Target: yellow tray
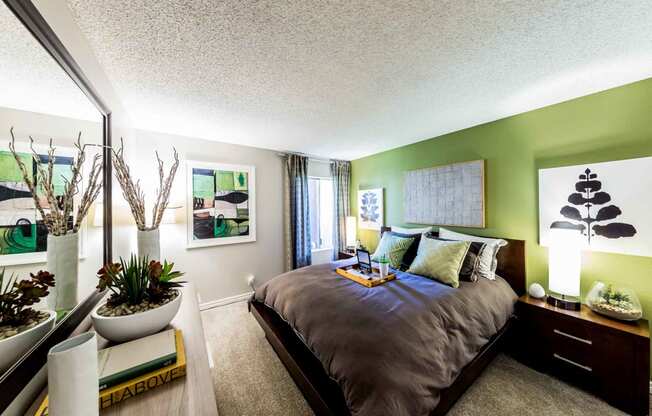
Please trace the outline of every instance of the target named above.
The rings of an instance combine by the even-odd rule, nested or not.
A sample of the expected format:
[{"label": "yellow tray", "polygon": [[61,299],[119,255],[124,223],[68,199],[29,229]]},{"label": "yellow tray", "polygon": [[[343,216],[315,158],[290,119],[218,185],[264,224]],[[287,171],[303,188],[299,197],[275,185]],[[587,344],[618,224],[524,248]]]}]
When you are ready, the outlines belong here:
[{"label": "yellow tray", "polygon": [[[369,288],[372,288],[383,284],[396,279],[396,274],[389,274],[383,279],[378,278],[379,276],[379,271],[376,267],[372,267],[373,279],[371,279],[358,275],[359,271],[359,267],[356,263],[355,265],[338,268],[336,269],[336,273],[344,277]],[[351,270],[354,270],[358,273],[352,273]]]}]

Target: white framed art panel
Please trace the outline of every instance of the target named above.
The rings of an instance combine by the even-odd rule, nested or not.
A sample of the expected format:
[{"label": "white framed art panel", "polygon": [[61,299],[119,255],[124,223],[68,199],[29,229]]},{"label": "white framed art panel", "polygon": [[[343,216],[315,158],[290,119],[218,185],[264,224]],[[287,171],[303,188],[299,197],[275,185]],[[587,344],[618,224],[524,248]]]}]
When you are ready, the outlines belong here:
[{"label": "white framed art panel", "polygon": [[556,228],[575,230],[580,234],[581,248],[586,250],[645,256],[652,256],[652,217],[650,211],[652,204],[652,157],[641,158],[599,163],[544,169],[539,169],[539,237],[541,246],[550,246],[552,238],[551,231]]},{"label": "white framed art panel", "polygon": [[358,190],[358,222],[359,228],[364,229],[379,230],[384,224],[384,207],[383,188],[375,188],[377,189]]}]

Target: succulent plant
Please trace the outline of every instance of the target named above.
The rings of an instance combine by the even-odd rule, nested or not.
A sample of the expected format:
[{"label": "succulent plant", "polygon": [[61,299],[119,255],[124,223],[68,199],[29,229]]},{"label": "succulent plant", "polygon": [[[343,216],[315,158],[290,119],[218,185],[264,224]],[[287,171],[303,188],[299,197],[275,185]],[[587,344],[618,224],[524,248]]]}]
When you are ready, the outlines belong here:
[{"label": "succulent plant", "polygon": [[158,261],[153,260],[149,261],[148,256],[140,257],[132,254],[127,262],[121,257],[119,263],[111,263],[106,265],[98,271],[99,282],[97,288],[101,290],[107,289],[112,292],[107,302],[110,307],[126,303],[130,305],[139,305],[144,299],[156,303],[167,297],[171,296],[174,288],[181,287],[184,282],[172,281],[184,274],[173,270],[174,264],[166,261],[162,264]]},{"label": "succulent plant", "polygon": [[38,317],[39,312],[29,307],[37,303],[49,294],[49,288],[55,286],[54,275],[46,271],[40,271],[36,274],[30,273],[30,279],[25,279],[18,281],[18,277],[12,274],[5,282],[5,269],[0,270],[0,325],[20,326],[30,320]]}]

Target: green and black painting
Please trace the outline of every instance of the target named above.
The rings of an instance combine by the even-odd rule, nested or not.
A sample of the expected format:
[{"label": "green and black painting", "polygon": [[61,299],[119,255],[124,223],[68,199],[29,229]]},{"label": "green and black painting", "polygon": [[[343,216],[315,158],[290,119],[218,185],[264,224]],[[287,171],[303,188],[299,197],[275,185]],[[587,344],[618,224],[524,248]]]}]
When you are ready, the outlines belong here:
[{"label": "green and black painting", "polygon": [[[47,248],[47,229],[37,211],[31,193],[23,180],[23,175],[17,164],[13,155],[7,151],[0,151],[0,256],[30,253],[45,252]],[[72,171],[71,166],[74,158],[57,156],[54,162],[53,169],[53,182],[56,197],[63,195],[66,181],[72,177]],[[20,158],[31,173],[32,179],[36,184],[39,203],[46,211],[49,207],[48,202],[37,180],[36,170],[37,166],[30,153],[19,153]],[[48,155],[39,155],[40,163],[48,163]]]},{"label": "green and black painting", "polygon": [[249,182],[248,172],[238,171],[192,168],[193,201],[193,239],[197,240],[243,236],[249,236]]}]

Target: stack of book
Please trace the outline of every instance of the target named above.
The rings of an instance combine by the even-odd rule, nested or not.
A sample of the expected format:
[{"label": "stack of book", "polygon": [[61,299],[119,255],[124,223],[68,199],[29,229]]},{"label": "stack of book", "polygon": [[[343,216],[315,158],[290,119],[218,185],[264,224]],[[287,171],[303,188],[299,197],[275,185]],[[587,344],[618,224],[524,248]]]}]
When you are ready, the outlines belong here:
[{"label": "stack of book", "polygon": [[[99,395],[99,409],[104,409],[123,401],[170,382],[185,375],[186,369],[186,360],[182,335],[181,331],[171,329],[156,334],[101,350],[98,353]],[[48,416],[48,398],[46,397],[34,416]]]}]

